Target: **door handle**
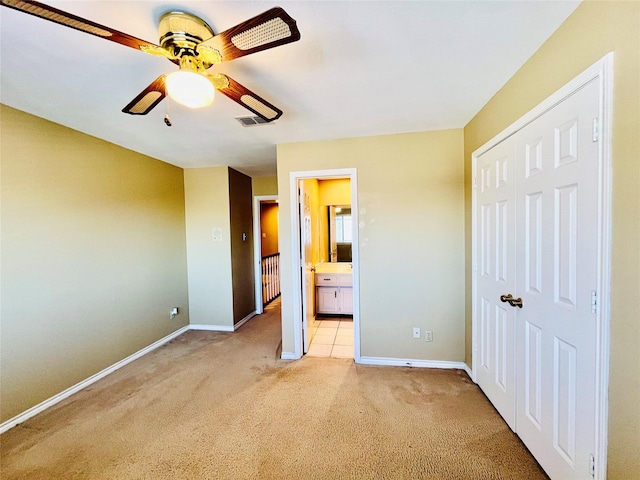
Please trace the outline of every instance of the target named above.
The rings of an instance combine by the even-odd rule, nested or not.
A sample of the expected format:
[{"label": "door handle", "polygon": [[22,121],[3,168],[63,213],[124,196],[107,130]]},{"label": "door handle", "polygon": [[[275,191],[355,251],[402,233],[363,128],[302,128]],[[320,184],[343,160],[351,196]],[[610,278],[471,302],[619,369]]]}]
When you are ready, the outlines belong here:
[{"label": "door handle", "polygon": [[512,307],[516,307],[523,308],[523,303],[521,298],[516,298],[518,299],[511,299],[510,298],[509,303]]},{"label": "door handle", "polygon": [[500,297],[500,301],[504,303],[508,303],[513,307],[517,307],[521,308],[523,307],[523,303],[521,298],[513,298],[512,294],[509,294],[505,295],[501,295]]}]

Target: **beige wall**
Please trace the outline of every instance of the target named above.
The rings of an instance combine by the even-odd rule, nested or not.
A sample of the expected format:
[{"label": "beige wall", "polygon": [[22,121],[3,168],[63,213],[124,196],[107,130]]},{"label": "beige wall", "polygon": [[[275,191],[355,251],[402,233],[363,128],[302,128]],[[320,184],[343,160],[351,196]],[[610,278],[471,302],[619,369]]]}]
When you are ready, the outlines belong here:
[{"label": "beige wall", "polygon": [[[640,468],[640,308],[640,144],[640,2],[588,2],[582,4],[538,51],[464,129],[465,145],[466,256],[471,259],[471,153],[607,53],[614,51],[613,160],[613,197],[611,315],[611,361],[610,366],[608,479],[638,478]],[[471,365],[471,304],[467,296],[466,311],[466,362]],[[471,293],[471,274],[468,260],[466,272],[466,292]]]},{"label": "beige wall", "polygon": [[[280,202],[280,244],[282,267],[282,294],[283,352],[294,353],[294,331],[292,299],[294,288],[292,282],[291,217],[289,175],[290,171],[357,168],[358,174],[361,327],[361,352],[363,356],[462,361],[464,357],[464,306],[460,296],[464,289],[464,255],[463,131],[453,130],[282,145],[278,145],[278,186]],[[412,326],[434,330],[434,343],[412,338]]]},{"label": "beige wall", "polygon": [[234,325],[255,311],[254,269],[252,198],[252,185],[251,178],[229,167],[228,172],[229,176],[231,245],[233,303],[234,319]]},{"label": "beige wall", "polygon": [[[229,195],[229,178],[228,167],[213,167],[209,168],[188,169],[184,171],[186,219],[187,256],[188,268],[190,313],[191,323],[233,327],[233,296],[232,287],[230,202]],[[213,229],[220,229],[220,240],[214,240]]]},{"label": "beige wall", "polygon": [[[0,421],[4,421],[79,382],[189,323],[186,264],[183,173],[181,169],[5,106],[0,106],[1,218],[2,252],[1,305],[1,380],[2,400]],[[173,320],[169,319],[170,308],[178,306],[181,313]]]},{"label": "beige wall", "polygon": [[274,177],[256,177],[252,178],[252,191],[254,196],[277,195],[278,193],[277,177],[273,176]]}]

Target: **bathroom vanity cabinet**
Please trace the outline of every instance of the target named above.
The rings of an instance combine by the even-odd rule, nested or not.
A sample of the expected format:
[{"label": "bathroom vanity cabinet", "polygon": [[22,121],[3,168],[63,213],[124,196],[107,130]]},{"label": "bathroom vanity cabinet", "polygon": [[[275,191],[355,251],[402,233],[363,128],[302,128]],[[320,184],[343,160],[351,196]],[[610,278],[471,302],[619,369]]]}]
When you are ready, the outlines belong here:
[{"label": "bathroom vanity cabinet", "polygon": [[316,273],[315,277],[316,293],[316,312],[320,314],[353,314],[353,302],[352,273]]}]

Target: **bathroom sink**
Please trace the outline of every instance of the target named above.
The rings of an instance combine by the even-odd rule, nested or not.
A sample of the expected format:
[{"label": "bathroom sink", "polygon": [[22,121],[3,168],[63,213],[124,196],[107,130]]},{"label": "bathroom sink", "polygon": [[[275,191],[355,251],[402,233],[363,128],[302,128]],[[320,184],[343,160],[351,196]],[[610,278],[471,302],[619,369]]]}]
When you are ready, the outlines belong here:
[{"label": "bathroom sink", "polygon": [[316,265],[315,269],[316,273],[352,273],[352,268],[351,263],[341,262],[331,263],[327,262],[323,262]]}]

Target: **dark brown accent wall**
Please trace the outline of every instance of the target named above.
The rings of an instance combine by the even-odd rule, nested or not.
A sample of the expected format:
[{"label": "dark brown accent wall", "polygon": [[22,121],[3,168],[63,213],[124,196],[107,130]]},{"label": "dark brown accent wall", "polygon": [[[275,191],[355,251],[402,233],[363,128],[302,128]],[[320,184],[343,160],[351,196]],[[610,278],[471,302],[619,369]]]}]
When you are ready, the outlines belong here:
[{"label": "dark brown accent wall", "polygon": [[253,260],[253,233],[252,210],[252,187],[251,178],[229,167],[230,222],[233,296],[233,307],[234,325],[255,311],[254,271]]}]

